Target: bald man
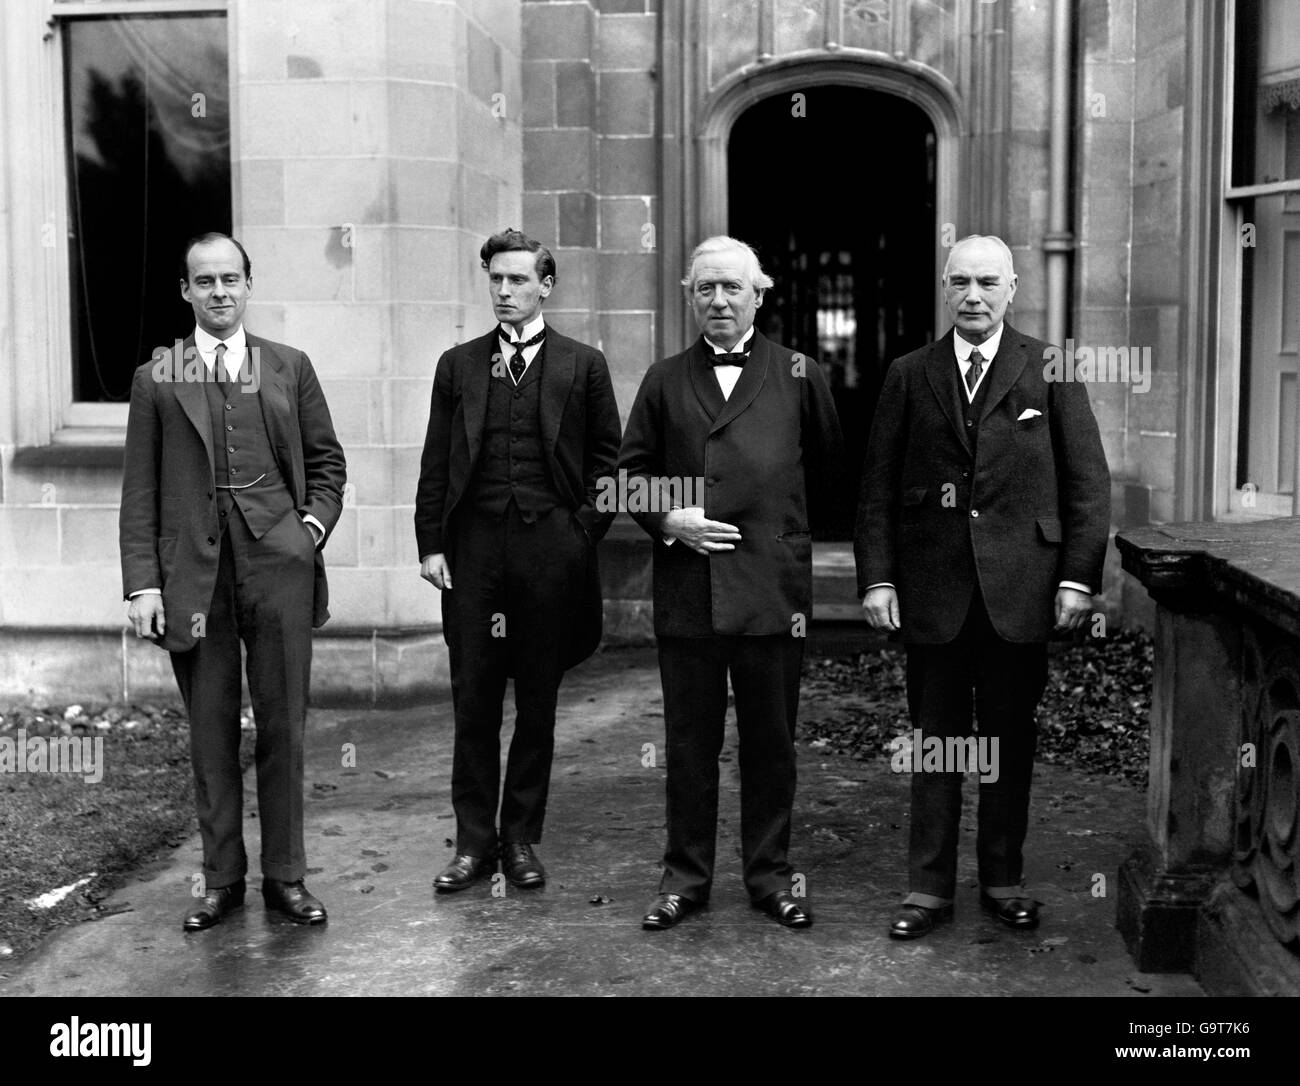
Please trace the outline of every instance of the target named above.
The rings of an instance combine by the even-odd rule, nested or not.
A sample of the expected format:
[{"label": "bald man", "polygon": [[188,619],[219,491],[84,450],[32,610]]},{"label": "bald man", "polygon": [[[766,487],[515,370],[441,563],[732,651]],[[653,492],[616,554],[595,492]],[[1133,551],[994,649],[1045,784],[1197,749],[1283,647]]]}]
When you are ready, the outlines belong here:
[{"label": "bald man", "polygon": [[[942,339],[893,362],[886,375],[870,438],[855,531],[857,574],[866,619],[875,629],[900,633],[907,650],[907,688],[914,743],[949,753],[971,749],[951,741],[971,737],[973,708],[982,758],[977,841],[981,907],[1003,925],[1020,930],[1038,926],[1038,909],[1021,884],[1038,703],[1047,681],[1047,638],[1080,627],[1092,610],[1091,595],[1100,588],[1110,520],[1109,473],[1087,393],[1082,384],[1047,379],[1048,344],[1017,331],[1003,319],[1018,286],[1010,250],[999,237],[972,235],[951,249],[941,282],[954,326]],[[906,939],[922,936],[953,915],[963,768],[959,758],[913,759],[908,894],[891,925],[890,936]]]}]

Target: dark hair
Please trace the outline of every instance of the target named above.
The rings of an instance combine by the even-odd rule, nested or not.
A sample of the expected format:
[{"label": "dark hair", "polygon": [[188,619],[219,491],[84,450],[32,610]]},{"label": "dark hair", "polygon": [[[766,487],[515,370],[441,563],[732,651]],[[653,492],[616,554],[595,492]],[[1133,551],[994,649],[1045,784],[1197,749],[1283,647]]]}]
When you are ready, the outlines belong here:
[{"label": "dark hair", "polygon": [[181,252],[179,265],[180,277],[183,281],[188,282],[189,273],[188,264],[188,255],[194,246],[220,240],[230,241],[237,249],[242,256],[245,278],[251,280],[251,261],[245,249],[238,240],[226,234],[214,231],[210,231],[192,237],[187,240]]},{"label": "dark hair", "polygon": [[481,265],[485,269],[489,268],[492,257],[501,252],[521,251],[534,253],[536,258],[536,272],[540,280],[548,277],[557,278],[556,265],[553,255],[548,248],[515,228],[509,227],[489,237],[480,250]]}]

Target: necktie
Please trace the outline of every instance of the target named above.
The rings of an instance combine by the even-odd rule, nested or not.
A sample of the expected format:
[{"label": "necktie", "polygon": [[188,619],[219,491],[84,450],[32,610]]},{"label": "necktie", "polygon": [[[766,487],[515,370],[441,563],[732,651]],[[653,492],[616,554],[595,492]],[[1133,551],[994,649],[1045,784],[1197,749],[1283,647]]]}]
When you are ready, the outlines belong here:
[{"label": "necktie", "polygon": [[219,387],[224,394],[229,395],[230,389],[230,383],[224,361],[224,357],[228,348],[224,342],[219,342],[214,350],[215,357],[214,370],[214,375]]},{"label": "necktie", "polygon": [[728,365],[743,366],[749,354],[743,352],[734,352],[732,353],[715,353],[710,358],[710,362],[713,366]]},{"label": "necktie", "polygon": [[969,392],[973,395],[983,369],[984,359],[977,348],[973,348],[968,357],[970,365],[964,378]]},{"label": "necktie", "polygon": [[513,348],[514,353],[509,363],[509,367],[512,378],[516,384],[521,380],[526,368],[524,357],[524,349],[542,342],[545,336],[545,327],[533,337],[525,341],[509,342],[509,346]]}]

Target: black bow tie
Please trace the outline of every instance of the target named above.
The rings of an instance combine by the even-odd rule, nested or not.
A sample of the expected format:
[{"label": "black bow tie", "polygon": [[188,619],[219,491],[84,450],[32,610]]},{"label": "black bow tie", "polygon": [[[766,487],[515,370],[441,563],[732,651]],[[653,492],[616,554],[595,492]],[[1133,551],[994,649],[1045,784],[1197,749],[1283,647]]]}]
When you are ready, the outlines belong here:
[{"label": "black bow tie", "polygon": [[730,353],[716,353],[711,356],[709,360],[712,366],[728,365],[743,366],[749,356],[747,352],[732,352]]}]

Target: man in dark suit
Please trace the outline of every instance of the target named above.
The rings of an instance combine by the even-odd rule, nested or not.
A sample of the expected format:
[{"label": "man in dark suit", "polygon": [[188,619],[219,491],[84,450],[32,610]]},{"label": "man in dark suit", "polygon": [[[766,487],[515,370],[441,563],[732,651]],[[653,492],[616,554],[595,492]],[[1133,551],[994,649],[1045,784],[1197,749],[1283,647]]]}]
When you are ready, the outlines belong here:
[{"label": "man in dark suit", "polygon": [[812,911],[792,893],[793,870],[787,858],[796,776],[794,736],[803,645],[813,603],[808,491],[825,483],[842,460],[842,438],[829,387],[816,361],[770,341],[752,326],[769,280],[750,246],[729,237],[712,237],[695,249],[684,284],[702,335],[688,350],[654,364],[646,374],[629,418],[619,467],[658,499],[628,509],[652,537],[654,618],[663,688],[667,759],[667,843],[660,893],[642,922],[648,930],[668,928],[709,899],[715,858],[719,771],[730,673],[740,741],[741,841],[745,884],[752,902],[788,927],[811,925]]},{"label": "man in dark suit", "polygon": [[137,634],[168,650],[190,721],[198,816],[204,852],[202,894],[182,923],[187,932],[210,927],[244,900],[247,860],[242,837],[242,776],[240,766],[241,640],[246,648],[248,683],[257,729],[256,759],[262,850],[263,896],[267,907],[305,924],[323,923],[327,912],[303,884],[306,862],[303,834],[303,741],[311,664],[311,630],[328,619],[325,572],[320,550],[339,516],[346,467],[321,388],[304,352],[245,333],[242,319],[252,284],[249,257],[236,240],[213,232],[188,241],[182,256],[181,294],[195,311],[196,330],[173,350],[162,349],[134,375],[128,421],[120,521],[120,548],[129,619]]},{"label": "man in dark suit", "polygon": [[[996,757],[995,771],[981,776],[977,844],[981,907],[1013,929],[1037,926],[1037,906],[1020,886],[1036,734],[1035,710],[1046,683],[1048,636],[1078,628],[1091,612],[1091,594],[1100,589],[1109,526],[1110,479],[1094,417],[1083,385],[1046,379],[1049,345],[1016,330],[1003,320],[1017,285],[1010,250],[996,237],[971,236],[952,247],[941,280],[955,327],[942,339],[894,362],[886,373],[865,464],[855,538],[859,590],[868,622],[877,630],[900,631],[907,646],[907,691],[914,736],[942,741],[946,751],[971,734],[973,702],[980,742]],[[915,771],[911,781],[910,890],[890,929],[895,938],[917,938],[953,914],[962,779],[960,765],[944,763],[942,771]]]},{"label": "man in dark suit", "polygon": [[[498,323],[487,334],[444,352],[437,365],[414,514],[421,575],[442,591],[444,635],[449,648],[455,722],[452,797],[457,820],[456,856],[434,881],[436,891],[459,891],[497,870],[497,859],[510,883],[527,889],[544,885],[545,873],[532,848],[541,838],[549,786],[558,691],[564,671],[593,653],[603,628],[596,548],[615,512],[596,508],[599,483],[613,471],[620,439],[619,418],[605,358],[600,351],[556,332],[543,320],[542,307],[556,280],[555,262],[548,248],[510,228],[489,238],[480,253]],[[500,737],[506,681],[513,674],[517,716],[502,790],[500,786]]]}]

